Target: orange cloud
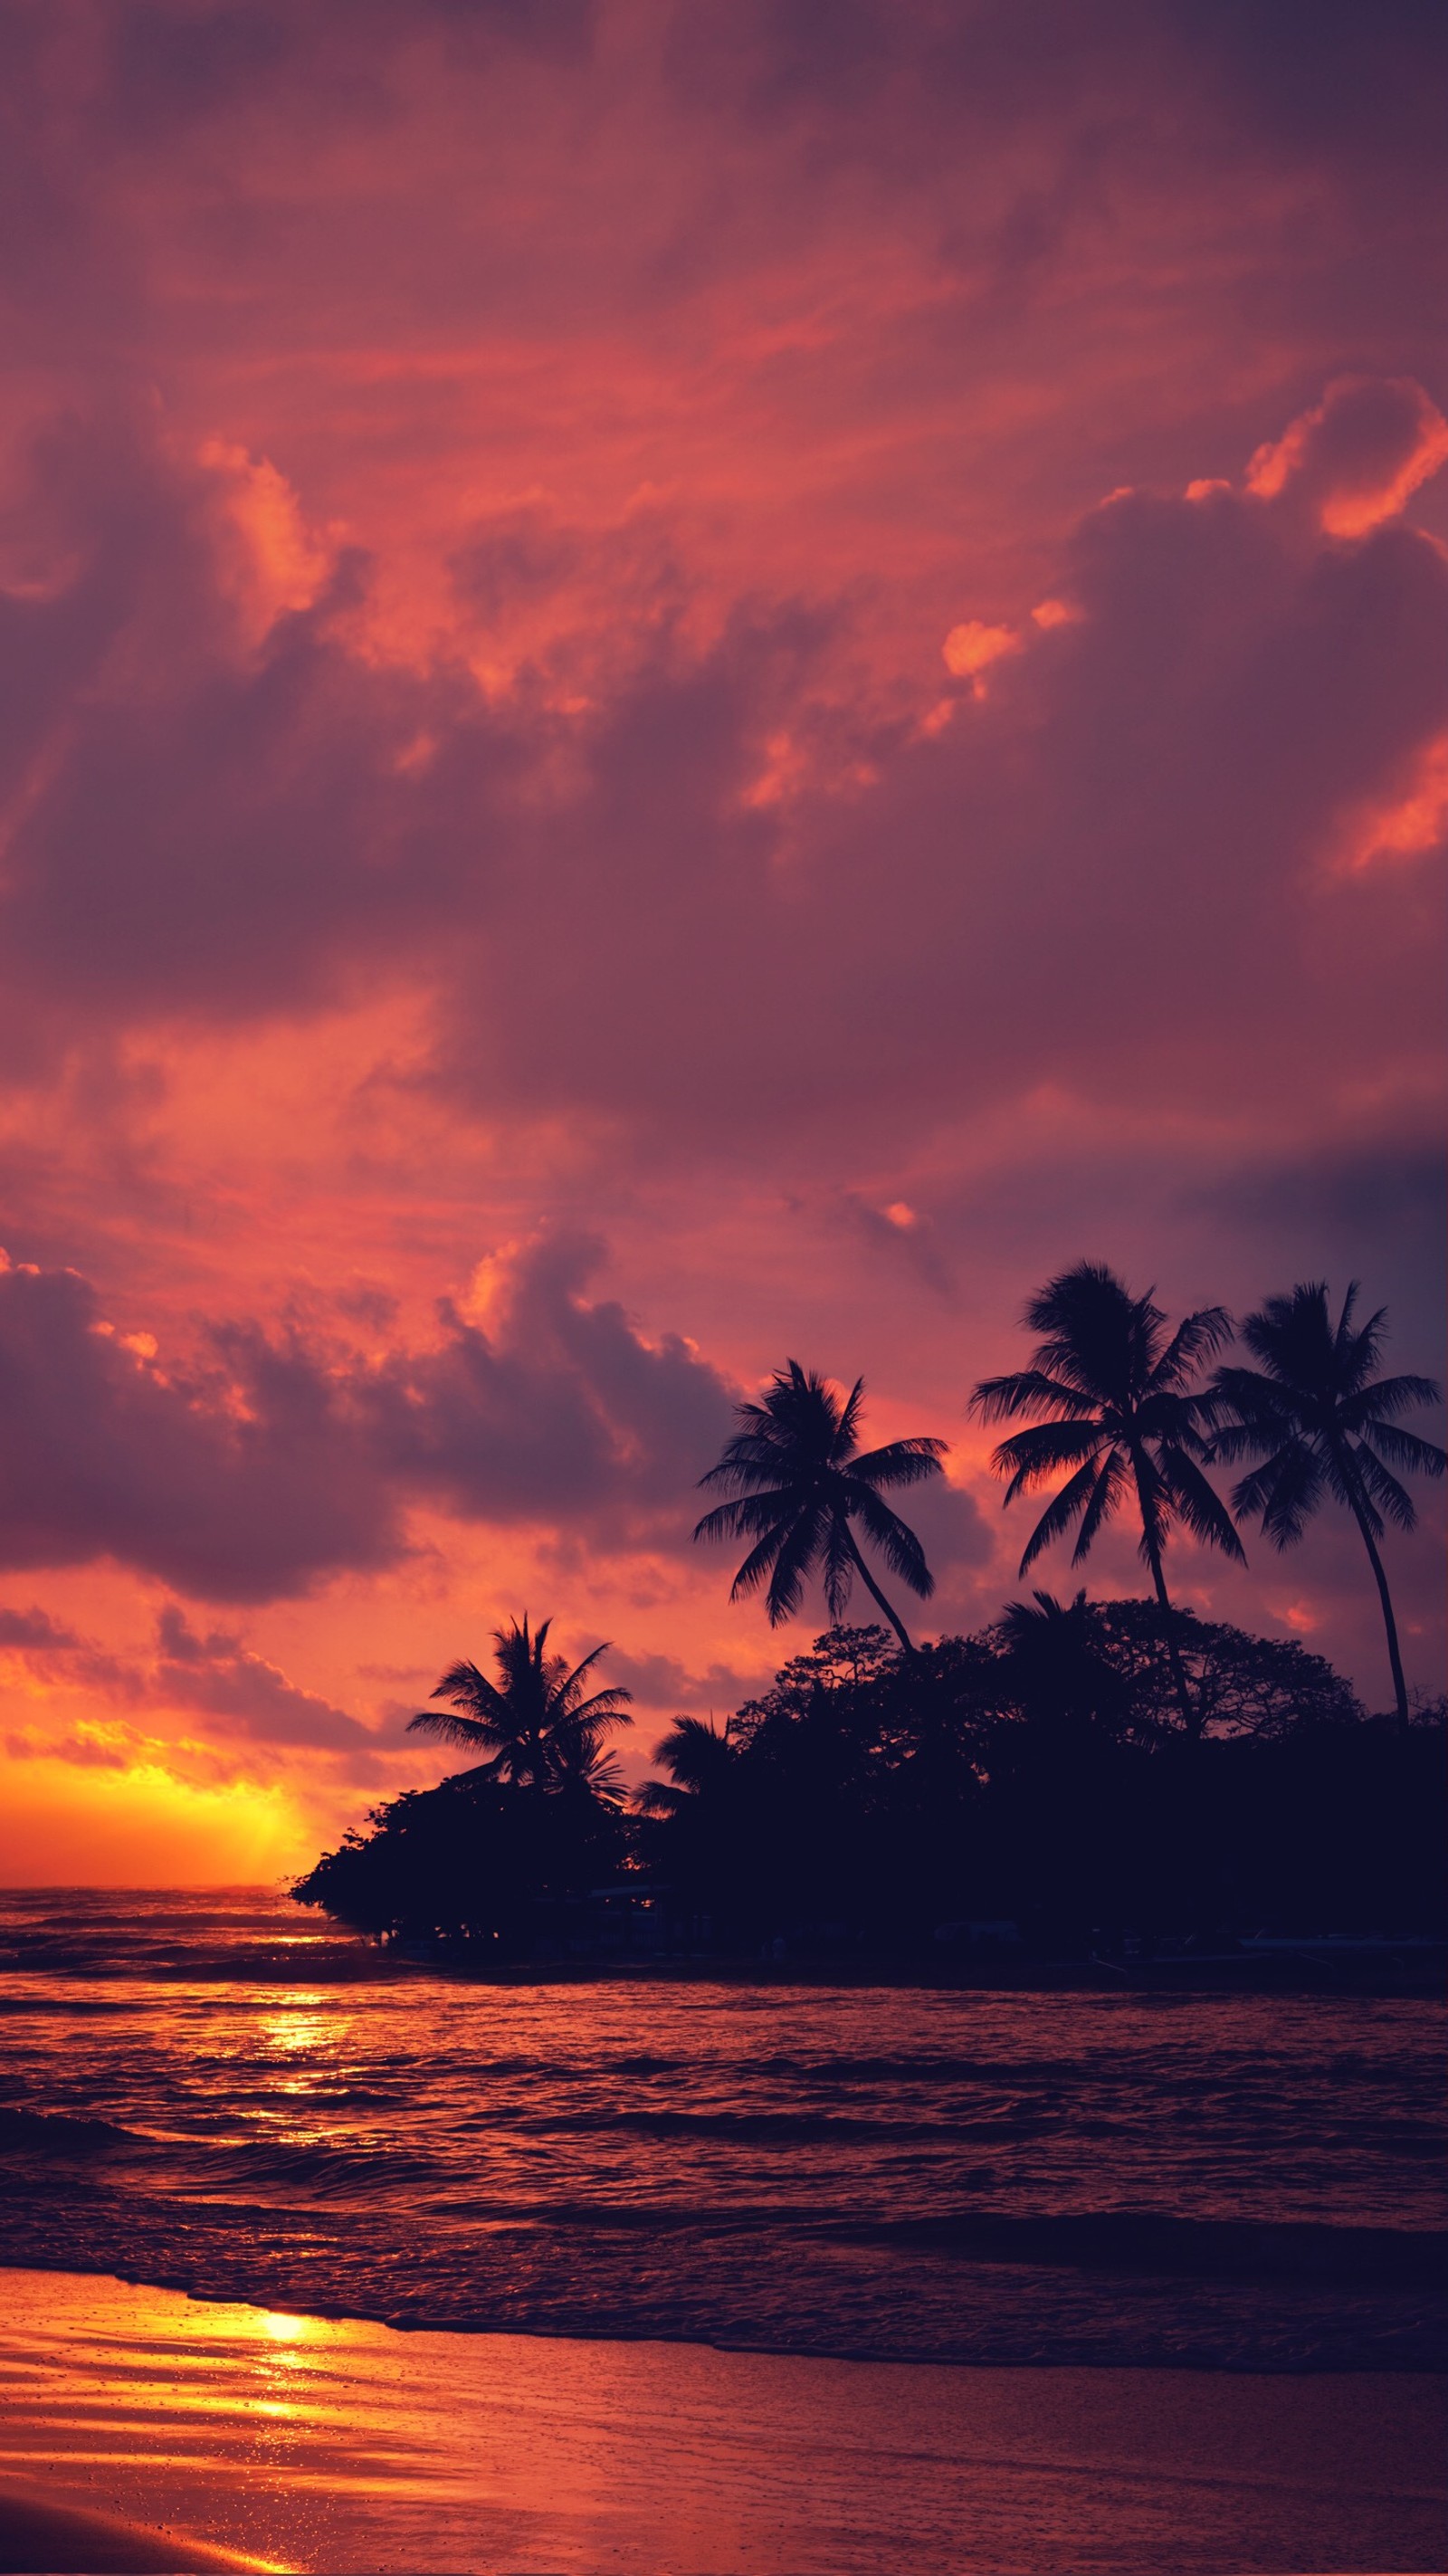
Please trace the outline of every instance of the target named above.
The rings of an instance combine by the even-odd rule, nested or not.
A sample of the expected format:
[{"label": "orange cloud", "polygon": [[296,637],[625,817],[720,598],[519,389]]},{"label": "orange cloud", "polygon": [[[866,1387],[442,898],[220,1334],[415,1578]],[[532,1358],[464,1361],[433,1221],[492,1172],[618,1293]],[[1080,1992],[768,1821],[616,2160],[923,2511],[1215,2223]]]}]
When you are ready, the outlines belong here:
[{"label": "orange cloud", "polygon": [[995,662],[1021,650],[1021,637],[1012,629],[1003,625],[991,625],[972,619],[956,626],[947,634],[942,651],[947,666],[955,676],[975,678]]},{"label": "orange cloud", "polygon": [[1412,494],[1448,460],[1448,422],[1420,385],[1412,380],[1345,377],[1330,386],[1319,404],[1299,416],[1279,439],[1259,447],[1247,466],[1247,489],[1258,498],[1271,500],[1290,492],[1314,509],[1325,532],[1335,537],[1358,538],[1401,512]]}]

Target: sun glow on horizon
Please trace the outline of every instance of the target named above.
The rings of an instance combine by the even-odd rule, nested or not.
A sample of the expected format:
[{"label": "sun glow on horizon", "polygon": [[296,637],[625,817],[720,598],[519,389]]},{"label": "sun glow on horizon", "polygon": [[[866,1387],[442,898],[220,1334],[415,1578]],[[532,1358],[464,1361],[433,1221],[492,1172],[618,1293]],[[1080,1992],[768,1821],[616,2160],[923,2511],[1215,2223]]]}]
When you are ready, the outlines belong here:
[{"label": "sun glow on horizon", "polygon": [[28,1887],[84,1883],[106,1888],[144,1885],[213,1886],[269,1883],[314,1859],[316,1832],[286,1782],[239,1780],[212,1788],[185,1781],[152,1760],[88,1770],[47,1757],[18,1761],[12,1755],[0,1762],[0,1885]]}]

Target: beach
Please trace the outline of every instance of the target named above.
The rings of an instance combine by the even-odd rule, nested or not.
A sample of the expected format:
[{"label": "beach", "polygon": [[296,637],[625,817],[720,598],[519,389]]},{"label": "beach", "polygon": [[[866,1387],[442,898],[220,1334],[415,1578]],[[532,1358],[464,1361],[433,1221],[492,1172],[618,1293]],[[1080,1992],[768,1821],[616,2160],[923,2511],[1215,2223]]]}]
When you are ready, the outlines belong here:
[{"label": "beach", "polygon": [[[1079,2369],[994,2370],[725,2352],[701,2346],[393,2329],[203,2301],[96,2277],[16,2271],[0,2277],[5,2316],[0,2470],[8,2500],[0,2568],[249,2566],[315,2571],[607,2571],[624,2576],[946,2576],[1056,2576],[1064,2568],[1154,2576],[1221,2576],[1221,2571],[1427,2571],[1448,2568],[1448,2382],[1422,2374],[1283,2375]],[[14,2553],[33,2499],[51,2508],[53,2553],[42,2561]],[[165,2556],[123,2554],[137,2528],[164,2538]],[[93,2554],[64,2556],[67,2531]]]},{"label": "beach", "polygon": [[0,2572],[230,2567],[536,2576],[1048,2576],[1098,2568],[1104,2576],[1420,2576],[1448,2565],[1436,2019],[1422,1999],[1005,1994],[644,1981],[469,1983],[425,1965],[392,1968],[256,1892],[7,1899],[0,2118],[0,2477],[7,2500]]}]

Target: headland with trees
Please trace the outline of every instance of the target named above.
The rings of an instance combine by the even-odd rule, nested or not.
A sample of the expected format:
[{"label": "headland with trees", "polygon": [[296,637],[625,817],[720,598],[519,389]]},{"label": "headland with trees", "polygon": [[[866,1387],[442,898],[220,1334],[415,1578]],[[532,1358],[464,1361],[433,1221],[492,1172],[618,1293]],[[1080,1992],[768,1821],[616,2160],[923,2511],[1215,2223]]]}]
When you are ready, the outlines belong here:
[{"label": "headland with trees", "polygon": [[[628,1693],[603,1682],[601,1645],[573,1668],[524,1617],[496,1629],[492,1674],[467,1659],[452,1665],[411,1727],[474,1757],[437,1787],[388,1800],[295,1885],[295,1898],[384,1941],[438,1948],[484,1969],[506,1960],[653,1956],[914,1963],[1033,1957],[1127,1962],[1174,1951],[1248,1960],[1306,1932],[1414,1946],[1443,1933],[1443,1704],[1409,1697],[1383,1551],[1387,1528],[1414,1526],[1405,1473],[1441,1477],[1446,1454],[1402,1425],[1439,1392],[1428,1378],[1377,1375],[1386,1319],[1306,1282],[1235,1325],[1220,1307],[1176,1325],[1102,1266],[1083,1262],[1049,1282],[1024,1311],[1036,1344],[1026,1368],[975,1387],[977,1414],[1012,1427],[993,1455],[1009,1503],[1055,1485],[1022,1553],[1020,1576],[1069,1537],[1077,1568],[1118,1513],[1136,1523],[1149,1597],[1094,1600],[1034,1588],[978,1633],[916,1643],[886,1583],[927,1601],[934,1585],[918,1536],[884,1497],[939,1475],[946,1443],[928,1435],[861,1449],[862,1384],[845,1392],[791,1360],[739,1414],[736,1433],[700,1483],[722,1496],[696,1526],[699,1540],[747,1542],[732,1595],[761,1594],[772,1626],[792,1618],[818,1579],[832,1626],[723,1722],[680,1715],[654,1751],[655,1776],[629,1795],[609,1743],[629,1720]],[[1245,1529],[1288,1549],[1326,1503],[1355,1520],[1382,1614],[1393,1708],[1371,1715],[1331,1664],[1297,1644],[1201,1619],[1171,1599],[1166,1564],[1176,1532],[1242,1561]],[[880,1619],[846,1624],[858,1583]],[[1211,1471],[1246,1467],[1224,1498]],[[1220,1359],[1235,1335],[1257,1366]]]}]

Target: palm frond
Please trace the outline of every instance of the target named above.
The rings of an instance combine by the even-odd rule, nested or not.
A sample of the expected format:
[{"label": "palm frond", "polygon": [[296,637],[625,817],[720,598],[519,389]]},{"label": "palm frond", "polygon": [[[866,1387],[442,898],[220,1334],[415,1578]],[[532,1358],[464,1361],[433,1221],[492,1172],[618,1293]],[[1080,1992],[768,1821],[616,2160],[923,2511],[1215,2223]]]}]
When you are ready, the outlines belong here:
[{"label": "palm frond", "polygon": [[1142,1534],[1138,1552],[1143,1562],[1151,1566],[1157,1561],[1165,1538],[1164,1511],[1166,1492],[1162,1475],[1151,1456],[1139,1450],[1131,1463],[1142,1527]]},{"label": "palm frond", "polygon": [[1293,1436],[1238,1483],[1232,1493],[1233,1508],[1240,1517],[1258,1517],[1267,1537],[1280,1550],[1301,1540],[1308,1519],[1318,1505],[1326,1476],[1320,1453],[1308,1442]]},{"label": "palm frond", "polygon": [[710,1722],[688,1715],[680,1715],[654,1750],[653,1760],[669,1772],[678,1788],[694,1792],[736,1758],[727,1727],[720,1731]]},{"label": "palm frond", "polygon": [[486,1724],[451,1711],[427,1710],[417,1714],[408,1723],[407,1732],[415,1732],[442,1741],[472,1748],[497,1745],[498,1739],[495,1729]]},{"label": "palm frond", "polygon": [[1344,1302],[1335,1339],[1337,1348],[1344,1362],[1343,1375],[1346,1384],[1357,1385],[1362,1383],[1376,1365],[1386,1330],[1387,1310],[1381,1307],[1360,1326],[1354,1326],[1353,1315],[1360,1284],[1355,1281],[1350,1283]]},{"label": "palm frond", "polygon": [[1029,1540],[1020,1562],[1019,1574],[1023,1579],[1031,1565],[1046,1548],[1068,1532],[1073,1522],[1087,1507],[1096,1478],[1096,1463],[1093,1456],[1061,1489],[1043,1514]]},{"label": "palm frond", "polygon": [[1033,1426],[998,1445],[991,1458],[992,1472],[1012,1477],[1003,1502],[1007,1505],[1063,1468],[1096,1456],[1104,1446],[1111,1445],[1111,1434],[1095,1419],[1077,1424],[1048,1424]]},{"label": "palm frond", "polygon": [[841,1465],[851,1458],[856,1445],[856,1438],[865,1382],[862,1377],[856,1380],[839,1414],[838,1425],[832,1445],[832,1456],[834,1463]]},{"label": "palm frond", "polygon": [[843,1510],[831,1514],[821,1560],[821,1573],[827,1606],[833,1625],[840,1625],[852,1591],[855,1563],[849,1543],[847,1521]]},{"label": "palm frond", "polygon": [[1024,1412],[1039,1411],[1062,1420],[1084,1420],[1096,1410],[1092,1397],[1037,1368],[979,1382],[970,1398],[969,1410],[987,1422],[1016,1418]]},{"label": "palm frond", "polygon": [[432,1693],[432,1697],[449,1699],[481,1718],[495,1716],[505,1708],[504,1697],[472,1661],[460,1660],[447,1669]]},{"label": "palm frond", "polygon": [[556,1723],[577,1730],[597,1730],[609,1725],[632,1725],[633,1721],[630,1711],[632,1693],[624,1687],[611,1687],[595,1694],[562,1713]]},{"label": "palm frond", "polygon": [[770,1572],[787,1541],[793,1524],[785,1519],[773,1525],[762,1537],[740,1566],[731,1585],[730,1600],[739,1599],[757,1590]]},{"label": "palm frond", "polygon": [[1185,1318],[1151,1372],[1152,1387],[1165,1390],[1177,1388],[1208,1357],[1233,1337],[1233,1323],[1230,1313],[1221,1305],[1197,1311]]},{"label": "palm frond", "polygon": [[1152,1292],[1134,1300],[1122,1281],[1104,1264],[1083,1262],[1052,1280],[1025,1308],[1027,1327],[1044,1335],[1034,1357],[1034,1365],[1104,1404],[1125,1405],[1146,1389],[1160,1352],[1165,1316],[1152,1302]]},{"label": "palm frond", "polygon": [[949,1444],[939,1437],[917,1436],[895,1441],[873,1451],[850,1458],[847,1471],[850,1478],[877,1487],[915,1485],[941,1472],[940,1461],[948,1452]]},{"label": "palm frond", "polygon": [[1404,1431],[1391,1422],[1371,1421],[1362,1426],[1362,1435],[1370,1440],[1375,1450],[1394,1467],[1422,1474],[1433,1479],[1441,1478],[1448,1467],[1448,1455],[1436,1445]]},{"label": "palm frond", "polygon": [[766,1611],[771,1625],[778,1626],[798,1608],[806,1577],[825,1549],[828,1539],[828,1518],[822,1510],[803,1511],[783,1535],[782,1541],[775,1553],[773,1570],[766,1594]]},{"label": "palm frond", "polygon": [[868,1487],[864,1487],[855,1506],[855,1516],[891,1571],[921,1598],[930,1598],[936,1587],[918,1536]]},{"label": "palm frond", "polygon": [[1171,1501],[1179,1519],[1199,1541],[1213,1546],[1234,1561],[1246,1564],[1245,1552],[1229,1511],[1192,1457],[1179,1447],[1164,1448],[1159,1454],[1159,1467]]},{"label": "palm frond", "polygon": [[1435,1380],[1417,1375],[1401,1375],[1393,1378],[1375,1380],[1359,1388],[1339,1409],[1339,1419],[1349,1432],[1367,1427],[1374,1421],[1393,1423],[1404,1412],[1441,1403],[1441,1388]]},{"label": "palm frond", "polygon": [[[1101,1528],[1119,1502],[1126,1477],[1125,1464],[1113,1448],[1101,1464],[1082,1516],[1072,1557],[1073,1565],[1084,1562]],[[1078,1605],[1084,1605],[1084,1592],[1077,1596]]]},{"label": "palm frond", "polygon": [[791,1516],[804,1499],[797,1489],[775,1487],[737,1497],[727,1503],[716,1507],[700,1519],[693,1532],[694,1540],[719,1541],[747,1535],[760,1535],[778,1522]]},{"label": "palm frond", "polygon": [[1352,1460],[1361,1484],[1377,1509],[1403,1531],[1410,1531],[1416,1526],[1417,1514],[1411,1497],[1365,1439],[1359,1439],[1352,1447]]},{"label": "palm frond", "polygon": [[1300,1388],[1313,1383],[1325,1383],[1335,1371],[1335,1341],[1329,1317],[1327,1284],[1323,1281],[1298,1283],[1289,1295],[1272,1295],[1239,1325],[1239,1339],[1258,1358],[1269,1375],[1285,1385]]}]

